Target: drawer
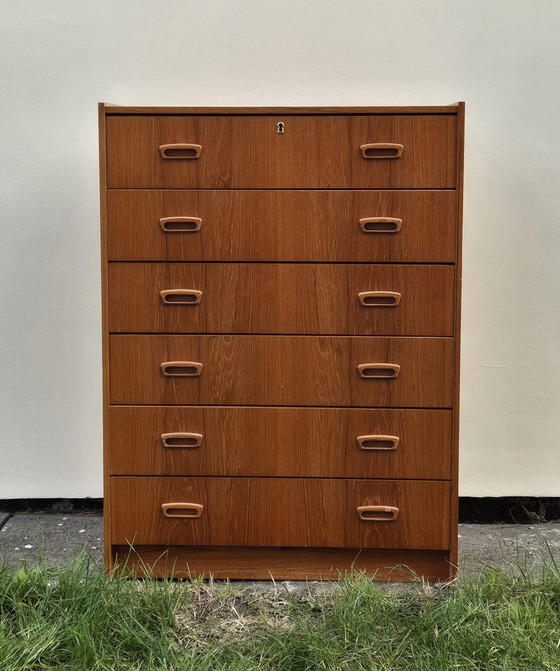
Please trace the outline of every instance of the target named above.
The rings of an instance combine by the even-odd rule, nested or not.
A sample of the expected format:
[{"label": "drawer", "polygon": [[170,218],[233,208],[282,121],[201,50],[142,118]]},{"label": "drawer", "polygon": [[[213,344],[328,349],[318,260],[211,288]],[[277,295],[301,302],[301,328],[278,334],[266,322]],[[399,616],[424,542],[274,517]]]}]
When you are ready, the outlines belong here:
[{"label": "drawer", "polygon": [[439,481],[388,481],[286,478],[246,478],[124,477],[112,476],[111,481],[111,532],[113,544],[154,545],[277,546],[431,549],[447,549],[450,535],[450,483]]},{"label": "drawer", "polygon": [[110,335],[109,340],[109,396],[112,404],[162,404],[360,406],[425,407],[447,408],[452,406],[453,370],[453,338],[399,338],[361,337],[208,335],[189,336],[171,335]]},{"label": "drawer", "polygon": [[[109,188],[352,188],[456,188],[456,144],[457,116],[444,115],[296,116],[115,116],[106,118],[107,150],[107,183]],[[279,121],[284,123],[284,133],[277,133]]]},{"label": "drawer", "polygon": [[204,264],[188,263],[110,263],[109,268],[108,326],[110,332],[329,334],[373,335],[453,335],[454,267],[442,265],[381,265],[221,263]]},{"label": "drawer", "polygon": [[423,410],[343,408],[229,407],[158,407],[111,406],[107,412],[109,473],[121,475],[179,475],[389,478],[444,479],[451,477],[451,444],[452,418],[449,410]]},{"label": "drawer", "polygon": [[232,191],[200,190],[190,191],[156,190],[108,190],[107,195],[108,260],[228,261],[423,262],[454,262],[456,253],[456,195],[454,191],[412,191],[306,190],[284,191],[264,190]]}]

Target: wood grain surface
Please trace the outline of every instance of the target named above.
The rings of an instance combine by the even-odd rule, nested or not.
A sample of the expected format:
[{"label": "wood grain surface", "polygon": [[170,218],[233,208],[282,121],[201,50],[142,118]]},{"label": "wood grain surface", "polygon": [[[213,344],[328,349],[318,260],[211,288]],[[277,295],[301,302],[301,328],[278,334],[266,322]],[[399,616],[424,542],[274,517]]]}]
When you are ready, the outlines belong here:
[{"label": "wood grain surface", "polygon": [[[448,408],[452,403],[453,361],[452,357],[453,343],[451,338],[405,338],[301,336],[248,336],[110,335],[110,396],[112,404],[168,404],[342,406],[425,407]],[[401,367],[398,379],[362,379],[356,368],[363,363],[396,363]],[[200,362],[204,366],[199,377],[165,377],[160,370],[161,362]]]},{"label": "wood grain surface", "polygon": [[[110,481],[115,510],[111,521],[113,544],[152,545],[285,546],[374,548],[447,549],[449,542],[449,482],[440,481],[273,478],[231,478],[143,477],[113,476]],[[357,508],[366,505],[394,506],[400,510],[396,521],[363,521],[358,517]],[[164,517],[161,508],[163,504],[181,502],[203,505],[202,515],[196,518]]]},{"label": "wood grain surface", "polygon": [[[100,221],[100,241],[101,263],[100,274],[102,299],[101,312],[102,366],[103,446],[103,506],[106,519],[111,519],[111,502],[108,465],[109,457],[108,425],[107,416],[110,402],[108,381],[109,361],[108,303],[108,278],[107,245],[108,233],[107,210],[106,154],[106,126],[105,105],[101,103],[98,106],[99,153]],[[104,524],[103,537],[103,549],[105,566],[110,570],[113,565],[114,556],[111,545],[110,524]]]},{"label": "wood grain surface", "polygon": [[[410,262],[455,262],[455,192],[451,191],[277,190],[111,190],[107,191],[108,241],[108,260],[231,261]],[[369,217],[399,217],[403,223],[399,233],[363,233],[358,220]],[[164,233],[159,222],[162,217],[199,217],[202,221],[199,232]]]},{"label": "wood grain surface", "polygon": [[401,114],[442,114],[446,115],[458,113],[458,106],[463,103],[458,103],[442,106],[311,106],[307,107],[299,106],[253,106],[249,107],[243,106],[228,107],[224,106],[201,107],[167,106],[124,106],[107,103],[100,103],[100,106],[108,116],[113,115],[155,115],[159,114],[168,115],[264,115],[278,114],[315,115],[328,115],[339,114],[343,115],[386,114],[396,115]]},{"label": "wood grain surface", "polygon": [[[294,116],[285,121],[285,133],[277,134],[277,124],[282,118],[274,116],[107,116],[107,179],[109,188],[284,188],[454,188],[456,184],[456,114],[445,115],[317,116]],[[194,160],[165,160],[160,156],[159,146],[173,143],[194,143],[202,146],[201,158]],[[371,142],[403,144],[403,156],[398,159],[363,159],[359,146]]]},{"label": "wood grain surface", "polygon": [[456,217],[457,227],[456,274],[455,289],[456,293],[455,302],[454,336],[453,340],[454,348],[453,358],[454,362],[453,422],[453,434],[450,446],[450,450],[452,457],[452,479],[450,524],[451,522],[450,561],[453,566],[457,566],[459,557],[458,546],[459,494],[459,431],[460,407],[461,336],[462,271],[463,217],[464,146],[465,114],[465,103],[461,102],[458,106],[457,133],[457,179],[456,188],[457,194]]},{"label": "wood grain surface", "polygon": [[[111,263],[109,267],[109,331],[129,333],[234,333],[388,335],[453,335],[454,267],[439,265],[389,265],[293,264]],[[398,306],[387,305],[385,296],[368,298],[380,304],[362,305],[358,294],[372,291],[397,293]],[[185,303],[163,302],[161,292],[188,291],[201,291],[200,303],[198,295],[166,294],[165,301],[194,301]]]},{"label": "wood grain surface", "polygon": [[446,551],[406,550],[350,549],[259,547],[173,546],[133,546],[122,545],[111,548],[121,571],[125,565],[127,571],[133,571],[140,577],[150,576],[158,578],[194,578],[278,580],[338,580],[341,575],[349,575],[356,572],[366,572],[372,580],[384,582],[389,581],[405,582],[418,581],[418,575],[429,581],[445,581],[452,577],[452,569]]},{"label": "wood grain surface", "polygon": [[[457,560],[457,497],[461,239],[464,109],[464,104],[431,108],[149,108],[100,105],[100,134],[103,296],[106,564],[128,555],[138,574],[266,579],[334,579],[356,567],[385,580],[410,580],[407,565],[428,579],[449,579]],[[365,219],[394,218],[396,232],[365,232]],[[390,293],[376,300],[398,301],[398,307],[364,307],[370,291]],[[395,378],[361,378],[357,368],[368,364],[374,375],[396,374]],[[401,158],[378,158],[396,152],[379,145],[403,145]],[[181,222],[160,220],[183,217],[193,221],[180,233]],[[376,519],[360,519],[357,509],[364,506]],[[162,152],[161,145],[191,146]],[[195,519],[172,517],[176,515],[201,515]],[[197,376],[175,377],[193,370]]]},{"label": "wood grain surface", "polygon": [[[447,410],[426,410],[335,408],[234,407],[112,406],[108,411],[109,470],[111,474],[128,475],[192,475],[385,478],[445,479],[450,477],[451,412]],[[398,449],[360,449],[357,438],[370,435],[390,435],[398,438]],[[164,447],[161,435],[172,433],[196,433],[202,436],[200,447]]]}]

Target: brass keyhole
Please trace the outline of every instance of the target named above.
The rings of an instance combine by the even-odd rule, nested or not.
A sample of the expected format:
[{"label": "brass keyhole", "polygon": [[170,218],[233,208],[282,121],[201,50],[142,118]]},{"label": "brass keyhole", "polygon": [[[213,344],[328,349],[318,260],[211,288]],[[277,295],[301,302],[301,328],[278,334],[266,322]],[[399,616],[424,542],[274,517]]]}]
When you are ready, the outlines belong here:
[{"label": "brass keyhole", "polygon": [[284,123],[282,122],[278,122],[277,125],[277,133],[279,134],[283,134],[284,132]]}]

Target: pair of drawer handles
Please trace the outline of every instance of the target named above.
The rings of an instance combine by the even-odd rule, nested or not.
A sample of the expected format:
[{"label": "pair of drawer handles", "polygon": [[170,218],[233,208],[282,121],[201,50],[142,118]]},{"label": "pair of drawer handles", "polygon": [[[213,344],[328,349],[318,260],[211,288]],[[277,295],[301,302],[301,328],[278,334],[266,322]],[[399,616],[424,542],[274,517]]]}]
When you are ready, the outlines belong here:
[{"label": "pair of drawer handles", "polygon": [[[358,293],[358,297],[360,304],[364,307],[397,307],[400,303],[402,293],[390,291],[366,291]],[[160,291],[160,299],[164,305],[199,305],[202,299],[202,291],[191,289],[172,289]]]},{"label": "pair of drawer handles", "polygon": [[[164,448],[193,449],[201,447],[203,440],[203,434],[192,432],[174,432],[162,434],[160,437]],[[380,451],[387,452],[396,450],[400,440],[398,436],[384,435],[364,435],[356,437],[357,443],[360,449],[367,451]]]},{"label": "pair of drawer handles", "polygon": [[[200,231],[202,226],[202,219],[197,217],[185,217],[177,216],[175,217],[165,217],[159,219],[160,227],[164,233],[192,233]],[[359,224],[363,233],[398,233],[402,227],[402,219],[390,217],[369,217],[359,219]]]},{"label": "pair of drawer handles", "polygon": [[[399,508],[391,506],[373,505],[367,506],[360,506],[356,509],[359,519],[366,522],[392,522],[397,520],[399,512]],[[162,504],[161,509],[164,517],[169,518],[175,518],[196,519],[201,517],[204,509],[203,505],[195,503],[177,502]]]},{"label": "pair of drawer handles", "polygon": [[[160,368],[164,377],[198,377],[202,374],[203,364],[199,362],[183,361],[169,361],[160,363]],[[391,363],[367,363],[358,365],[357,369],[361,378],[368,379],[394,379],[398,378],[400,371],[400,365]]]},{"label": "pair of drawer handles", "polygon": [[[176,143],[172,144],[166,144],[159,146],[159,150],[161,158],[167,160],[195,160],[200,158],[202,153],[202,146],[198,144],[186,143]],[[360,151],[363,158],[368,160],[375,159],[397,159],[401,158],[404,148],[402,144],[394,143],[368,143],[360,145]]]}]

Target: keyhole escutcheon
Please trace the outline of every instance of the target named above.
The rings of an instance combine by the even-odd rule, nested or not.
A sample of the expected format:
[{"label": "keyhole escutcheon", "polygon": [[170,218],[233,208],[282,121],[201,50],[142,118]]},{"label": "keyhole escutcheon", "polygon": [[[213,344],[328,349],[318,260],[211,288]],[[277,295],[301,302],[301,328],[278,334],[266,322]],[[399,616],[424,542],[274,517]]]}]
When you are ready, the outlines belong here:
[{"label": "keyhole escutcheon", "polygon": [[279,134],[283,134],[284,132],[284,123],[282,122],[278,122],[277,125],[277,133]]}]

